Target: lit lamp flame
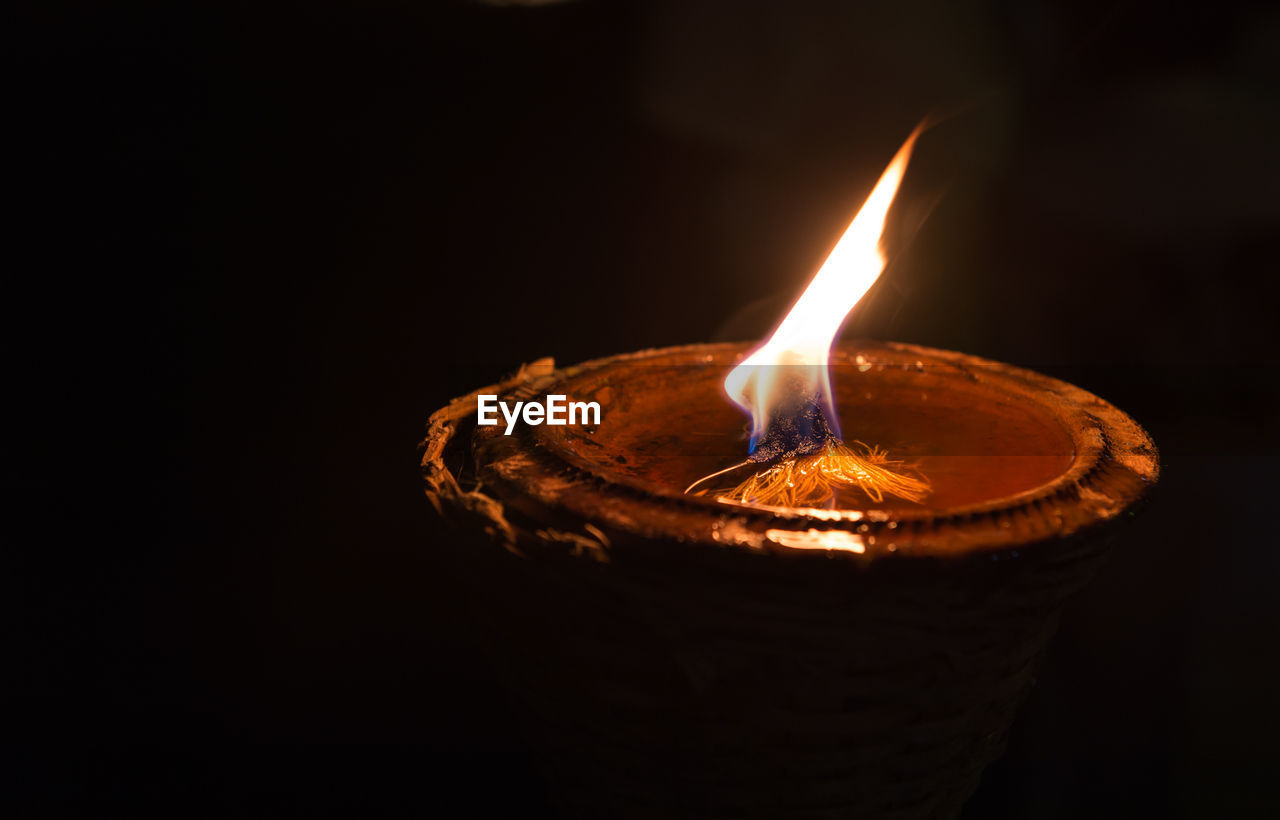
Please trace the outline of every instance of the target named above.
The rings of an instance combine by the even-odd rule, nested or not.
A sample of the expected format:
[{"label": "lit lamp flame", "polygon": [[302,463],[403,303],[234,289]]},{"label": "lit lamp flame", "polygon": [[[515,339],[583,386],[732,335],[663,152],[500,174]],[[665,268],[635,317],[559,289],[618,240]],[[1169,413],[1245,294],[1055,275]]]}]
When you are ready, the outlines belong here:
[{"label": "lit lamp flame", "polygon": [[[720,497],[745,503],[795,507],[832,503],[836,488],[859,487],[873,500],[880,501],[886,493],[919,502],[929,488],[923,477],[876,449],[855,441],[858,451],[841,442],[828,371],[829,351],[845,318],[878,279],[887,262],[879,246],[889,210],[904,175],[919,129],[915,130],[901,146],[839,242],[772,336],[731,371],[723,384],[730,399],[752,416],[749,460],[721,473],[752,463],[769,466]],[[688,488],[693,490],[713,475]]]},{"label": "lit lamp flame", "polygon": [[[752,450],[769,427],[771,408],[788,403],[778,392],[806,387],[809,394],[819,398],[831,424],[837,424],[827,369],[829,351],[844,319],[878,279],[887,262],[879,246],[889,209],[904,175],[918,131],[902,145],[831,254],[769,340],[738,365],[727,377],[724,386],[730,398],[752,416]],[[794,384],[797,377],[806,383]]]}]

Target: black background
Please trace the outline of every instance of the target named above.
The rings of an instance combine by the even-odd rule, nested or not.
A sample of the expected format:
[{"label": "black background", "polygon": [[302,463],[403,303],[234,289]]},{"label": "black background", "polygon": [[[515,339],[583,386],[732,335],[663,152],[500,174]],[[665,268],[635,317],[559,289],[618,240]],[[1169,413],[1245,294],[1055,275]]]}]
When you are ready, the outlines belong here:
[{"label": "black background", "polygon": [[6,27],[9,235],[3,306],[9,419],[3,474],[10,522],[5,577],[14,581],[4,791],[25,816],[551,816],[497,685],[467,639],[457,596],[432,544],[443,536],[418,486],[415,446],[433,409],[541,355],[565,363],[653,346],[762,335],[812,274],[901,140],[927,114],[942,121],[923,137],[893,218],[891,265],[849,332],[958,349],[1040,369],[1103,395],[1148,427],[1161,449],[1164,474],[1153,502],[1096,582],[1072,606],[1005,758],[990,768],[965,817],[1259,817],[1276,812],[1279,553],[1271,521],[1278,393],[1274,230],[1280,223],[1280,12],[1261,4],[1121,2],[633,3],[599,0],[531,8],[379,1],[356,4],[83,7],[42,3]]}]

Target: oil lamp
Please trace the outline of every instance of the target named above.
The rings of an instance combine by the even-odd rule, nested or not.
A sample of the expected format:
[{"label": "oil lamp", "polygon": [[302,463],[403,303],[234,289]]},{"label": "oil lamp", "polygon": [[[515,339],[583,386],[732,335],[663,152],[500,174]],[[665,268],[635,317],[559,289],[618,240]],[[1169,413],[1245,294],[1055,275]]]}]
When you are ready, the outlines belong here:
[{"label": "oil lamp", "polygon": [[[832,343],[840,322],[881,272],[880,234],[916,135],[897,154],[842,241],[772,336],[762,345],[702,344],[625,354],[561,369],[543,359],[434,413],[421,452],[427,497],[455,528],[447,549],[474,609],[471,616],[511,692],[555,799],[571,817],[948,817],[957,814],[986,764],[996,757],[1066,600],[1090,578],[1118,525],[1136,508],[1158,476],[1157,453],[1148,435],[1122,411],[1082,389],[1031,371],[957,352],[870,340]],[[517,403],[554,395],[600,406],[596,424],[478,426],[479,395]]]}]

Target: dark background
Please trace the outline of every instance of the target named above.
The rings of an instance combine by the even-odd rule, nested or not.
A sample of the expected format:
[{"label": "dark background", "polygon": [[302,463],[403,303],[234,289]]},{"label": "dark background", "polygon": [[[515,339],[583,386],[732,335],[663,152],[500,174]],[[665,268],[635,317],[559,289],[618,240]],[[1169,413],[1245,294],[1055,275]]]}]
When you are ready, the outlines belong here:
[{"label": "dark background", "polygon": [[493,679],[467,639],[458,596],[433,546],[443,535],[420,492],[414,448],[433,409],[541,355],[565,363],[652,346],[762,335],[812,274],[902,139],[927,114],[942,121],[922,139],[894,215],[892,265],[849,331],[957,349],[1040,369],[1103,395],[1148,427],[1161,449],[1163,473],[1155,498],[1103,572],[1071,608],[1005,758],[990,768],[966,818],[1275,817],[1280,555],[1271,520],[1278,400],[1275,228],[1280,224],[1280,12],[1264,4],[1123,2],[637,3],[597,0],[534,8],[376,2],[29,7],[6,29],[9,220],[3,325],[9,419],[2,474],[11,536],[4,552],[11,595],[4,796],[26,816],[549,816],[546,800]]}]

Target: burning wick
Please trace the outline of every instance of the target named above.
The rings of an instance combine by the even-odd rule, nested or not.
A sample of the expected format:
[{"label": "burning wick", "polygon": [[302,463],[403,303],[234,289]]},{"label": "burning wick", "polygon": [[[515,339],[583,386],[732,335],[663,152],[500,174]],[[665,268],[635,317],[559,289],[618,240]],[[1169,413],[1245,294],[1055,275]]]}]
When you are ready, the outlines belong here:
[{"label": "burning wick", "polygon": [[853,448],[842,442],[828,372],[829,352],[842,322],[880,276],[887,262],[879,246],[888,210],[900,186],[919,128],[904,142],[833,251],[771,337],[730,372],[723,385],[730,399],[751,416],[751,440],[748,460],[698,480],[684,492],[690,493],[706,481],[752,465],[768,465],[732,489],[715,493],[722,500],[765,506],[812,507],[834,504],[837,489],[861,489],[872,501],[881,502],[886,494],[919,503],[929,491],[928,479],[903,462],[890,459],[885,451],[856,441]]}]

